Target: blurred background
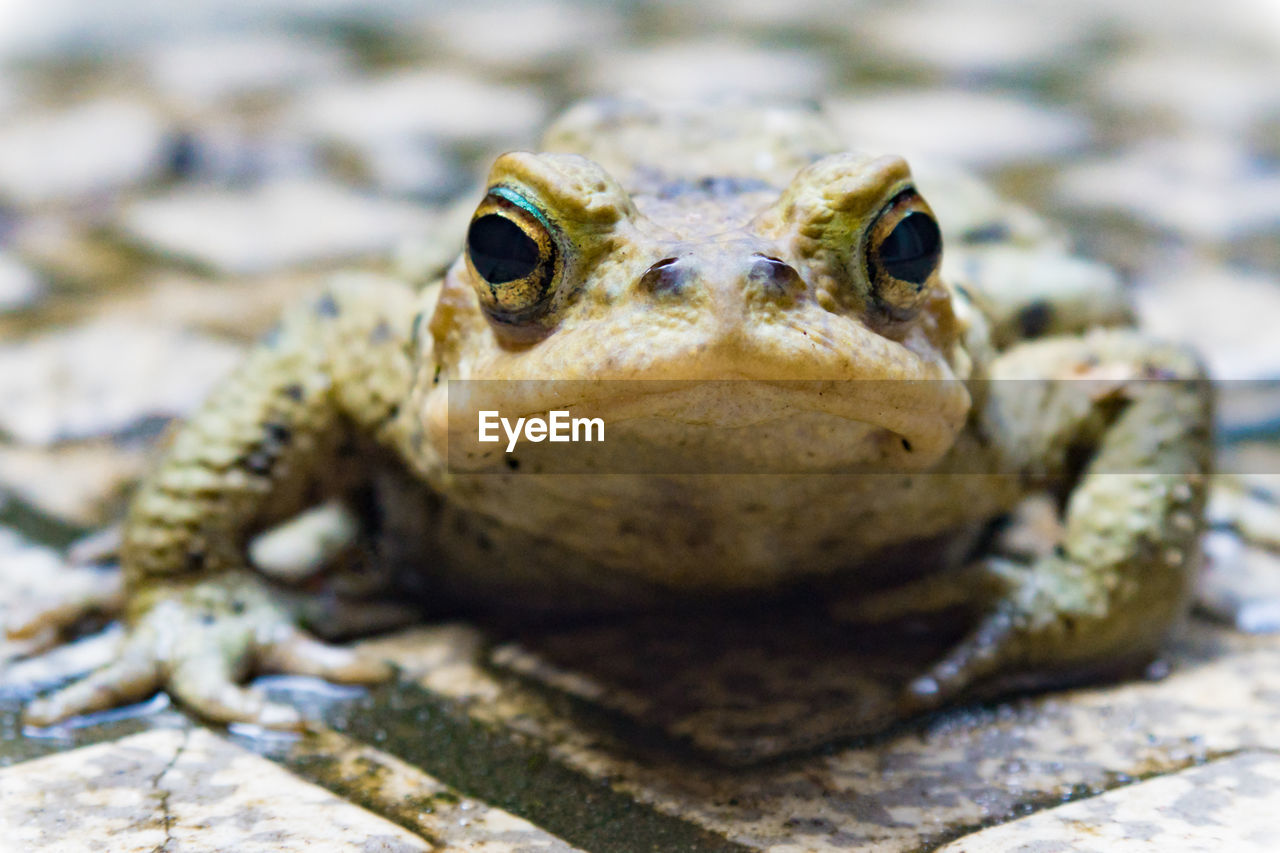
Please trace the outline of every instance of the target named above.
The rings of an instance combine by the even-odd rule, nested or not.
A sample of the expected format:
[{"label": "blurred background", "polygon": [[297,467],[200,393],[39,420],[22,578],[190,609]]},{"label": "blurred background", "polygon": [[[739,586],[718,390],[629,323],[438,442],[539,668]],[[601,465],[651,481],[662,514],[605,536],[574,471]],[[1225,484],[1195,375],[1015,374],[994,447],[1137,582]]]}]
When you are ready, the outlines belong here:
[{"label": "blurred background", "polygon": [[162,424],[191,407],[287,302],[329,269],[361,265],[426,277],[455,255],[481,172],[498,150],[533,146],[543,122],[578,96],[637,91],[652,97],[746,93],[821,101],[857,147],[957,161],[1060,225],[1081,253],[1112,263],[1126,279],[1144,323],[1158,333],[1197,343],[1221,378],[1280,376],[1280,4],[1273,0],[1073,0],[916,0],[907,3],[762,0],[473,3],[330,0],[113,0],[0,0],[0,530],[54,544],[115,517]]}]

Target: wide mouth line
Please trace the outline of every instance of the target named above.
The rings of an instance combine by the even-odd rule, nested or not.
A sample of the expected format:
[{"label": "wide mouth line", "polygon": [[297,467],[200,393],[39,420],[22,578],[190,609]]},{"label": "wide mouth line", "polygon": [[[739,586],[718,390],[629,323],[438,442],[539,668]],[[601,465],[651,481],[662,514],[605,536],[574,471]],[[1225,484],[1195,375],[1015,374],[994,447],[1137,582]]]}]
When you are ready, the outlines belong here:
[{"label": "wide mouth line", "polygon": [[[914,422],[930,424],[923,432],[934,433],[946,418],[937,395],[926,392],[941,380],[785,380],[741,377],[709,380],[462,380],[474,389],[460,398],[449,389],[448,412],[453,431],[471,431],[481,411],[495,412],[510,420],[545,417],[553,411],[567,411],[576,416],[595,417],[618,423],[660,418],[687,428],[747,429],[820,415],[884,431],[907,442],[918,442],[924,437],[902,428]],[[901,393],[904,385],[921,384],[920,393]],[[690,399],[714,385],[713,394],[701,400]],[[897,393],[890,396],[880,393],[890,382]],[[513,391],[514,386],[530,386],[521,391]],[[590,388],[572,387],[584,383]]]}]

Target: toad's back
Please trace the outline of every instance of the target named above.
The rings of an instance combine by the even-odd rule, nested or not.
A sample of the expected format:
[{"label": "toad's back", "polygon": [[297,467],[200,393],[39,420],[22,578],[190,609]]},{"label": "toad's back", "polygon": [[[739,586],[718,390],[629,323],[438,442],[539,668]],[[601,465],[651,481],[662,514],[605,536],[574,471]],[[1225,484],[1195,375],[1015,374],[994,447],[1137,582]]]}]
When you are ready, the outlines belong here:
[{"label": "toad's back", "polygon": [[579,154],[599,164],[620,183],[646,217],[684,232],[698,227],[708,234],[740,227],[772,201],[803,167],[843,148],[829,123],[816,108],[792,104],[769,106],[750,104],[711,107],[705,104],[668,105],[660,108],[638,101],[599,99],[581,103],[561,116],[543,135],[542,150]]}]

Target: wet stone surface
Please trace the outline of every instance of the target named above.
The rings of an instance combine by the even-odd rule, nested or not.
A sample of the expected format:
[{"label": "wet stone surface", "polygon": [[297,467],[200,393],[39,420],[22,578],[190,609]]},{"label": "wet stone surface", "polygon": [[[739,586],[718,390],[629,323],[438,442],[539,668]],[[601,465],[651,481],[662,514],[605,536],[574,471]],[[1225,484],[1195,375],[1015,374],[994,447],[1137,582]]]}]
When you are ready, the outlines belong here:
[{"label": "wet stone surface", "polygon": [[0,772],[0,823],[8,844],[20,844],[22,849],[101,850],[104,837],[113,851],[148,851],[160,849],[270,851],[483,851],[487,853],[572,849],[516,818],[467,800],[429,777],[373,755],[337,753],[338,772],[361,773],[364,797],[398,800],[411,790],[420,815],[415,833],[348,802],[207,731],[198,729],[187,731],[156,731],[32,761]]},{"label": "wet stone surface", "polygon": [[[1280,543],[1256,490],[1277,488],[1280,408],[1259,381],[1280,373],[1280,35],[1280,16],[1267,0],[1222,0],[1216,4],[953,0],[833,4],[814,0],[480,3],[433,11],[405,0],[380,4],[204,1],[169,5],[126,0],[108,5],[40,4],[0,28],[0,844],[0,850],[250,850],[709,851],[1262,850],[1276,847],[1280,734]],[[936,210],[966,241],[947,248],[945,272],[961,280],[979,264],[1013,293],[1044,265],[1019,250],[998,256],[980,237],[997,232],[1097,259],[1071,268],[1082,288],[1124,280],[1141,323],[1156,335],[1195,344],[1222,383],[1219,458],[1246,485],[1218,493],[1197,610],[1154,668],[1068,689],[975,696],[964,706],[874,735],[900,686],[959,629],[941,621],[862,630],[802,602],[733,614],[685,614],[514,632],[478,622],[438,622],[362,642],[402,666],[401,682],[364,696],[293,688],[333,728],[299,739],[237,730],[232,743],[159,702],[85,727],[25,733],[16,715],[25,696],[48,685],[54,667],[37,653],[77,636],[60,654],[83,670],[116,655],[121,585],[111,531],[169,420],[189,412],[285,305],[311,291],[327,272],[356,264],[426,280],[456,257],[484,170],[498,150],[530,147],[542,122],[574,98],[604,90],[673,97],[751,95],[824,101],[853,145],[914,156],[920,187],[950,185],[955,208]],[[95,615],[59,631],[23,631],[34,616],[70,602],[92,602]],[[988,187],[954,171],[959,163],[1050,222],[1002,211]],[[1041,545],[1056,529],[1053,518],[1026,535]]]},{"label": "wet stone surface", "polygon": [[[1062,807],[975,834],[942,848],[943,853],[981,853],[985,851],[1101,849],[1119,851],[1207,850],[1270,851],[1275,843],[1274,810],[1280,806],[1280,757],[1273,753],[1245,753]],[[1087,842],[1082,839],[1081,827],[1089,827]]]},{"label": "wet stone surface", "polygon": [[[1124,682],[947,713],[862,745],[842,746],[838,734],[894,685],[901,650],[866,644],[860,662],[842,669],[783,651],[808,642],[821,646],[821,631],[798,641],[794,624],[780,626],[770,651],[761,652],[773,630],[758,626],[754,641],[710,657],[695,631],[597,629],[534,638],[489,650],[482,636],[460,628],[423,631],[377,644],[432,693],[450,697],[473,718],[507,730],[590,778],[606,781],[663,813],[678,815],[753,850],[922,850],[987,825],[1243,750],[1277,750],[1280,714],[1271,673],[1280,662],[1280,641],[1273,637],[1246,638],[1224,629],[1195,624],[1173,645],[1163,663],[1172,673],[1160,680]],[[788,760],[734,766],[757,749],[791,750]],[[829,746],[813,751],[809,739],[825,724]],[[522,675],[518,681],[489,673],[489,666]],[[626,643],[625,655],[609,655],[610,643]],[[817,695],[826,699],[819,711],[804,715]],[[565,692],[580,700],[568,707],[554,697]]]}]

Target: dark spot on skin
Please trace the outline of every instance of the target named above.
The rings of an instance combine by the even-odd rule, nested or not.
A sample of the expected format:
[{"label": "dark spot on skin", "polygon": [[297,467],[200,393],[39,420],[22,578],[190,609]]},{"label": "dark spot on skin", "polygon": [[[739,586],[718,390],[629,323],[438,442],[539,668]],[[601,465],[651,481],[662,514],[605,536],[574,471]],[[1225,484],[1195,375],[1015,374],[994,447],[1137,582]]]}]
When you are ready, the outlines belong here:
[{"label": "dark spot on skin", "polygon": [[263,425],[264,438],[243,459],[241,464],[244,469],[256,475],[265,476],[270,474],[274,466],[292,438],[292,431],[287,425],[275,422],[269,422]]},{"label": "dark spot on skin", "polygon": [[1148,363],[1143,365],[1142,375],[1145,379],[1158,380],[1172,380],[1178,378],[1177,374],[1168,368]]},{"label": "dark spot on skin", "polygon": [[961,234],[961,241],[968,244],[982,244],[999,242],[1007,240],[1012,236],[1008,224],[1001,222],[994,222],[980,225],[968,229]]},{"label": "dark spot on skin", "polygon": [[235,615],[241,615],[247,610],[247,604],[241,599],[232,599],[230,606],[230,610]]},{"label": "dark spot on skin", "polygon": [[302,402],[304,392],[303,388],[300,384],[294,383],[283,387],[282,394],[293,402]]},{"label": "dark spot on skin", "polygon": [[203,570],[207,557],[205,552],[201,550],[192,550],[187,552],[185,563],[186,570],[192,572],[197,572]]},{"label": "dark spot on skin", "polygon": [[1035,338],[1041,336],[1048,330],[1053,318],[1053,309],[1046,301],[1038,300],[1026,306],[1018,313],[1018,325],[1023,336],[1027,338]]},{"label": "dark spot on skin", "polygon": [[202,625],[211,625],[215,623],[216,619],[213,613],[206,611],[200,614],[199,621]]},{"label": "dark spot on skin", "polygon": [[682,293],[687,283],[689,276],[689,272],[683,265],[679,264],[677,258],[665,258],[652,265],[639,279],[639,287],[644,290],[656,295],[667,295],[676,296]]},{"label": "dark spot on skin", "polygon": [[803,282],[795,269],[779,259],[758,254],[747,275],[748,280],[770,295],[794,294],[803,288]]},{"label": "dark spot on skin", "polygon": [[520,462],[515,457],[507,456],[505,461],[509,469],[513,470],[518,470]]},{"label": "dark spot on skin", "polygon": [[369,342],[374,345],[384,343],[392,338],[392,331],[388,322],[383,318],[374,326],[369,335]]},{"label": "dark spot on skin", "polygon": [[476,544],[480,550],[488,552],[493,550],[493,543],[490,537],[485,532],[481,531],[476,535]]},{"label": "dark spot on skin", "polygon": [[912,445],[906,437],[901,438],[901,443],[904,450],[909,453],[913,451]]},{"label": "dark spot on skin", "polygon": [[329,318],[333,318],[339,315],[339,307],[332,295],[326,293],[316,302],[314,310],[318,316]]},{"label": "dark spot on skin", "polygon": [[1067,552],[1061,543],[1053,545],[1053,553],[1055,557],[1062,558],[1066,558]]},{"label": "dark spot on skin", "polygon": [[434,371],[432,382],[433,385],[438,384],[439,382],[442,369],[441,365],[437,364]]},{"label": "dark spot on skin", "polygon": [[269,422],[264,426],[268,442],[277,445],[285,445],[291,440],[292,432],[290,428],[286,425],[274,422]]}]

